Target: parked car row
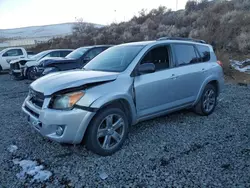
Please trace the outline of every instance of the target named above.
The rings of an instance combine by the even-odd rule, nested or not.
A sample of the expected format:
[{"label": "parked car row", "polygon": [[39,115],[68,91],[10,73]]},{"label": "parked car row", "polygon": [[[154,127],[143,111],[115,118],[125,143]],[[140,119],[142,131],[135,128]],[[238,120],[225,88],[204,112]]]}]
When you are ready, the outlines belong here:
[{"label": "parked car row", "polygon": [[[0,70],[6,70],[10,69],[10,74],[16,79],[23,79],[28,78],[26,79],[34,80],[40,77],[48,74],[54,72],[70,70],[75,69],[81,69],[88,62],[96,56],[111,46],[112,45],[101,45],[95,46],[82,47],[75,50],[69,49],[61,49],[47,50],[39,53],[31,57],[27,55],[26,49],[20,48],[7,49],[2,51],[3,57],[7,57],[9,58],[0,59]],[[16,52],[16,54],[13,53]]]},{"label": "parked car row", "polygon": [[33,80],[35,79],[35,67],[39,65],[40,61],[46,58],[60,57],[64,57],[73,51],[74,50],[66,49],[56,49],[54,50],[49,50],[41,52],[31,57],[27,58],[21,58],[14,60],[10,62],[10,72],[16,79],[20,79],[27,78]]},{"label": "parked car row", "polygon": [[[35,69],[38,76],[51,73],[38,79],[31,84],[29,93],[23,104],[22,109],[28,117],[28,121],[35,130],[45,137],[58,142],[76,144],[85,143],[88,149],[100,155],[106,156],[112,154],[121,148],[128,134],[130,126],[142,121],[182,109],[193,109],[196,113],[206,116],[211,114],[214,110],[224,82],[223,73],[220,60],[218,61],[211,45],[199,40],[178,38],[169,38],[165,37],[154,41],[138,42],[118,45],[113,47],[107,46],[84,47],[75,50],[64,58],[43,59]],[[71,71],[68,69],[80,69]],[[62,70],[70,71],[56,72]]]}]

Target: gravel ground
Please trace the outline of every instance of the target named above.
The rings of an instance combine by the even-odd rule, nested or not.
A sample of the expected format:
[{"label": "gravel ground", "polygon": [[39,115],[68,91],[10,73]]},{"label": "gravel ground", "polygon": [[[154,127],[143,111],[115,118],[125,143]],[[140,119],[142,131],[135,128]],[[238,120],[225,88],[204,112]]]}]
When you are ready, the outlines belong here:
[{"label": "gravel ground", "polygon": [[[21,111],[20,107],[27,94],[29,83],[25,81],[12,81],[8,75],[0,75],[0,123],[1,129],[0,134],[0,187],[107,187],[250,187],[250,95],[250,86],[227,84],[224,91],[220,97],[215,113],[208,117],[201,117],[189,111],[184,111],[141,123],[132,128],[128,140],[120,151],[109,157],[100,157],[88,151],[82,146],[61,145],[43,138],[32,130]],[[45,166],[46,170],[52,171],[53,175],[48,181],[40,183],[30,182],[31,178],[18,179],[16,175],[22,169],[13,163],[12,159],[21,159],[34,160]],[[17,151],[12,153],[7,149],[11,144],[18,147]],[[105,180],[100,178],[100,173],[104,173],[108,176]]]}]

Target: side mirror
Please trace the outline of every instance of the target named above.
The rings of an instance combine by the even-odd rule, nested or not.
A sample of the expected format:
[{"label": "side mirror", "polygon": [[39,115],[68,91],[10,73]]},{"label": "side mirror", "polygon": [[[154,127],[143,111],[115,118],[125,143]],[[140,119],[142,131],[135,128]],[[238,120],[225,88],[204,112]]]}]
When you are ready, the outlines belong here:
[{"label": "side mirror", "polygon": [[139,65],[138,69],[137,69],[139,74],[143,74],[156,72],[155,71],[155,65],[152,63],[146,63]]}]

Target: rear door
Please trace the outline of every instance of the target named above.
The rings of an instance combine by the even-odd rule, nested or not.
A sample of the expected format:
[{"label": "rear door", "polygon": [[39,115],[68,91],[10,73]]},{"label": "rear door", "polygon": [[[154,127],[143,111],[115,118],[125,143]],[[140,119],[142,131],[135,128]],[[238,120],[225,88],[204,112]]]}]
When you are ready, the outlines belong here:
[{"label": "rear door", "polygon": [[195,101],[198,93],[204,80],[207,76],[203,73],[207,73],[203,63],[201,63],[201,59],[200,55],[197,50],[195,45],[191,44],[187,44],[177,43],[176,44],[172,44],[172,47],[174,51],[175,57],[175,61],[174,59],[175,66],[174,70],[175,70],[176,91],[177,101],[182,101],[181,103],[185,104],[186,103],[191,103]]}]

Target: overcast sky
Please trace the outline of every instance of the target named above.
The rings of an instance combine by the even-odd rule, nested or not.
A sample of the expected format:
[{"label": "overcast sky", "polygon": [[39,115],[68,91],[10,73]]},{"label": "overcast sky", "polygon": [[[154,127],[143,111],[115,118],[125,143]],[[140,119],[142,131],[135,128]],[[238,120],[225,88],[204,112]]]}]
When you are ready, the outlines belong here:
[{"label": "overcast sky", "polygon": [[[127,21],[134,15],[138,13],[142,9],[152,10],[152,8],[156,8],[162,5],[173,10],[177,9],[176,8],[176,0],[0,0],[0,29],[13,28],[41,25],[54,24],[59,23],[72,22],[76,20],[76,18],[83,18],[83,21],[100,24],[109,24],[113,22]],[[178,9],[183,9],[187,0],[178,0]]]}]

